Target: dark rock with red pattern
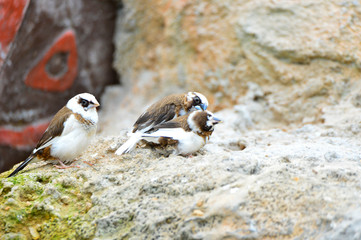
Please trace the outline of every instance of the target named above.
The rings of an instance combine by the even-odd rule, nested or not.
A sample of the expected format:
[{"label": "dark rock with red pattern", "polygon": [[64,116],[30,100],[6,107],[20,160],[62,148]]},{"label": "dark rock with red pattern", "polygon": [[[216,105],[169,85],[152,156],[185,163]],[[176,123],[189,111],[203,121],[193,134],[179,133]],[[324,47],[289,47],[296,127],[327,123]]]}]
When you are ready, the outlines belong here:
[{"label": "dark rock with red pattern", "polygon": [[117,6],[115,2],[92,0],[66,1],[58,0],[51,1],[41,0],[30,1],[23,0],[0,2],[0,14],[5,17],[0,18],[0,29],[7,33],[0,36],[0,137],[0,172],[11,167],[14,163],[24,160],[24,158],[34,146],[46,128],[49,120],[71,97],[82,92],[90,92],[98,98],[106,85],[117,82],[115,73],[112,68],[112,62],[113,46],[112,42]]}]

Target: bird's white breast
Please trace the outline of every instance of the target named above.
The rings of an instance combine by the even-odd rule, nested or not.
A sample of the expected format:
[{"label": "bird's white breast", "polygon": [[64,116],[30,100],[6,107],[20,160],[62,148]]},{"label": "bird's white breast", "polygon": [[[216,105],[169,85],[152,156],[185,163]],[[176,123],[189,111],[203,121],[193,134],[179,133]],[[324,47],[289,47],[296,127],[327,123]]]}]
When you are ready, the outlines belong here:
[{"label": "bird's white breast", "polygon": [[184,155],[193,153],[197,151],[204,146],[206,142],[204,138],[193,132],[188,132],[186,131],[182,128],[163,128],[149,134],[144,134],[142,135],[142,139],[153,142],[158,143],[159,138],[162,137],[170,138],[176,140],[178,140],[177,150],[177,154],[181,154]]},{"label": "bird's white breast", "polygon": [[75,158],[80,155],[82,151],[84,151],[89,144],[92,138],[96,132],[96,125],[85,125],[81,123],[76,119],[74,115],[72,115],[64,122],[64,129],[61,135],[55,138],[51,148],[51,155],[58,158],[62,161],[71,161]]},{"label": "bird's white breast", "polygon": [[193,132],[184,132],[179,140],[177,148],[178,152],[178,154],[184,154],[182,155],[191,154],[197,151],[205,145],[205,143],[206,143],[204,138]]}]

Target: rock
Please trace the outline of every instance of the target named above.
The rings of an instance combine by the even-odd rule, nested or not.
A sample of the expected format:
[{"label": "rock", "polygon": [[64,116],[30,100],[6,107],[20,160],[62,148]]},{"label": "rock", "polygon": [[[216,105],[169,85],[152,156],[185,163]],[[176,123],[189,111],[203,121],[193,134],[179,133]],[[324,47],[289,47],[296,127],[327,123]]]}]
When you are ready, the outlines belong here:
[{"label": "rock", "polygon": [[200,210],[197,209],[195,210],[191,213],[195,216],[196,216],[200,217],[204,215],[204,212]]},{"label": "rock", "polygon": [[20,233],[8,233],[4,235],[0,238],[3,240],[3,239],[6,240],[25,240],[27,239],[25,235]]},{"label": "rock", "polygon": [[49,186],[46,186],[43,193],[46,197],[46,195],[50,195],[53,197],[51,198],[58,199],[61,197],[61,193],[59,192],[55,186],[47,185]]},{"label": "rock", "polygon": [[[119,11],[117,19],[115,42],[116,47],[114,67],[122,77],[122,84],[130,94],[144,97],[151,100],[175,91],[194,90],[202,92],[209,98],[211,110],[224,108],[237,102],[239,98],[245,97],[249,91],[254,91],[253,85],[259,86],[253,97],[253,102],[261,103],[268,113],[264,117],[268,122],[279,123],[310,123],[322,121],[322,107],[338,103],[344,95],[354,96],[352,104],[359,105],[358,95],[361,89],[360,80],[361,55],[359,43],[358,27],[361,23],[360,13],[361,5],[356,1],[279,1],[263,0],[246,2],[229,0],[225,1],[200,1],[166,2],[154,0],[148,2],[123,0],[124,8]],[[124,100],[127,104],[133,98],[125,95]]]},{"label": "rock", "polygon": [[5,205],[11,205],[9,206],[13,205],[16,205],[16,200],[13,198],[8,198],[6,202],[5,201]]},{"label": "rock", "polygon": [[36,229],[37,228],[31,227],[29,227],[29,231],[31,236],[33,240],[36,240],[40,238],[40,236]]},{"label": "rock", "polygon": [[[241,129],[232,121],[232,117],[238,114],[238,108],[234,107],[216,113],[226,121],[217,126],[208,144],[191,158],[172,155],[165,157],[150,148],[136,148],[132,153],[119,156],[107,150],[112,144],[124,141],[124,136],[98,136],[96,140],[80,158],[91,163],[94,167],[85,164],[78,168],[59,170],[51,166],[33,167],[31,163],[27,170],[10,179],[1,179],[1,183],[9,187],[0,196],[1,204],[12,198],[14,203],[9,209],[0,208],[0,223],[6,228],[0,228],[1,236],[16,231],[28,235],[28,225],[18,223],[12,219],[20,219],[24,223],[34,216],[41,215],[41,221],[32,222],[41,238],[48,236],[59,238],[65,234],[74,238],[94,238],[98,239],[121,238],[137,239],[150,238],[233,239],[244,238],[261,239],[266,237],[290,239],[301,238],[340,238],[344,233],[348,236],[359,236],[358,219],[354,214],[358,212],[361,178],[361,142],[348,126],[357,122],[350,107],[342,116],[342,121],[334,121],[336,125],[332,125],[328,113],[323,116],[328,124],[308,124],[304,126],[288,126],[283,129],[257,129],[258,125]],[[125,128],[121,121],[116,124],[103,125],[104,132],[108,129]],[[251,104],[250,109],[257,119],[263,113],[253,110]],[[32,195],[23,202],[25,192]],[[242,151],[238,143],[244,143],[246,147]],[[334,134],[327,134],[331,128]],[[3,172],[0,178],[8,174]],[[60,194],[59,199],[53,196]],[[102,114],[109,113],[106,109]]]},{"label": "rock", "polygon": [[361,106],[361,94],[356,93],[352,98],[352,104],[356,107],[360,108]]},{"label": "rock", "polygon": [[[116,37],[116,61],[114,65],[122,76],[122,86],[108,88],[102,99],[103,108],[100,112],[100,134],[79,159],[90,162],[78,168],[60,170],[47,166],[31,164],[14,178],[4,179],[8,173],[0,174],[1,184],[0,203],[1,207],[11,196],[16,204],[0,208],[0,236],[17,232],[28,236],[28,226],[25,222],[33,220],[40,237],[82,239],[266,239],[357,239],[361,235],[359,214],[361,202],[361,147],[359,125],[361,121],[361,112],[357,95],[360,89],[359,37],[354,29],[359,23],[360,5],[355,1],[228,1],[184,1],[162,2],[155,0],[145,2],[125,0],[123,9],[119,10]],[[194,89],[205,93],[211,102],[210,107],[224,122],[217,126],[208,143],[192,157],[165,156],[151,148],[139,147],[129,154],[118,156],[112,151],[127,139],[127,131],[153,98],[184,89]],[[53,196],[59,196],[65,203]]]},{"label": "rock", "polygon": [[1,157],[0,166],[0,172],[7,170],[16,163],[24,161],[31,152],[47,127],[53,115],[73,96],[82,92],[90,92],[99,98],[106,85],[116,83],[116,74],[112,67],[113,46],[112,41],[114,30],[117,4],[112,1],[82,0],[71,2],[57,0],[50,2],[42,0],[19,0],[4,2],[0,9],[2,32],[0,39],[0,99],[0,153]]},{"label": "rock", "polygon": [[62,177],[58,179],[57,178],[58,183],[62,185],[64,188],[75,187],[78,183],[77,184],[77,179],[74,177],[69,177],[65,176],[63,177]]},{"label": "rock", "polygon": [[[65,203],[63,204],[68,205],[70,201],[70,197],[68,196],[62,196],[64,197],[60,197],[62,198],[60,199],[62,203]],[[88,207],[87,208],[88,210]]]},{"label": "rock", "polygon": [[323,236],[319,239],[342,239],[340,238],[353,240],[360,239],[361,237],[361,233],[359,229],[360,229],[361,225],[361,221],[359,213],[360,209],[357,209],[351,213],[349,213],[347,218],[342,220],[342,221],[332,226],[331,227],[325,236]]}]

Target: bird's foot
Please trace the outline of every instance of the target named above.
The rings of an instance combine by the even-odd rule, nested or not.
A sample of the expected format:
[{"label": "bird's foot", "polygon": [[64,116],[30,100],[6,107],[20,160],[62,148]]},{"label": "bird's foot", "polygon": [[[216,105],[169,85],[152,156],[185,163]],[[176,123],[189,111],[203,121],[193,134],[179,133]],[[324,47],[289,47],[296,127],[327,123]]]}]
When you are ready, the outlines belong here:
[{"label": "bird's foot", "polygon": [[90,166],[94,166],[95,165],[87,161],[83,160],[84,163]]},{"label": "bird's foot", "polygon": [[80,168],[80,166],[76,165],[69,165],[69,166],[64,164],[62,161],[58,160],[58,161],[60,165],[55,165],[53,166],[59,169],[75,168],[74,167]]},{"label": "bird's foot", "polygon": [[91,167],[96,170],[99,171],[99,169],[98,169],[93,165],[95,164],[89,163],[91,162],[85,161],[83,159],[83,162]]}]

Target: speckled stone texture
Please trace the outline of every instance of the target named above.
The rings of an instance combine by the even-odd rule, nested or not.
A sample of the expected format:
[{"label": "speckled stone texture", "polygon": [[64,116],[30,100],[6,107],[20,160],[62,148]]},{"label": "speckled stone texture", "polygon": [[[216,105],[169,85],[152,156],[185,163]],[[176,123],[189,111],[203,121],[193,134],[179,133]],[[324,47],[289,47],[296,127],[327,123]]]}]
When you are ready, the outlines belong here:
[{"label": "speckled stone texture", "polygon": [[261,86],[272,114],[270,120],[286,124],[297,122],[309,123],[322,121],[322,107],[339,103],[343,95],[359,95],[360,88],[361,47],[360,49],[361,6],[359,1],[332,0],[328,1],[316,0],[275,1],[271,0],[243,1],[232,0],[218,1],[167,1],[153,0],[145,2],[125,0],[123,9],[119,12],[115,40],[116,48],[114,68],[122,75],[122,82],[131,93],[146,96],[150,99],[162,93],[169,93],[178,88],[197,90],[206,93],[216,109],[224,108],[236,103],[238,98],[247,92],[249,82],[254,82]]},{"label": "speckled stone texture", "polygon": [[[59,170],[42,163],[31,164],[15,178],[3,179],[9,172],[0,175],[0,235],[5,239],[38,237],[48,239],[67,237],[79,239],[282,239],[361,239],[361,159],[360,30],[360,1],[354,1],[164,1],[152,0],[148,1],[123,1],[124,7],[118,14],[115,42],[116,48],[114,66],[122,76],[122,86],[108,88],[102,98],[98,136],[84,154],[74,163],[81,167]],[[192,157],[171,156],[165,157],[153,148],[136,148],[132,153],[118,156],[113,153],[127,138],[127,131],[146,107],[167,94],[197,89],[210,99],[210,107],[224,123],[217,125],[209,143]]]},{"label": "speckled stone texture", "polygon": [[[25,171],[10,179],[3,179],[9,172],[0,175],[0,234],[5,239],[12,239],[19,234],[25,238],[38,234],[41,239],[68,237],[79,239],[338,239],[360,239],[361,181],[361,129],[359,125],[361,110],[345,100],[338,106],[324,109],[324,123],[286,126],[279,128],[266,128],[256,119],[261,119],[267,106],[264,102],[250,98],[241,98],[243,103],[216,113],[224,122],[216,127],[209,143],[192,157],[171,156],[165,157],[153,148],[136,148],[134,152],[120,156],[113,154],[117,147],[127,139],[126,130],[131,128],[130,121],[134,121],[143,109],[138,109],[137,115],[125,107],[114,110],[113,105],[121,102],[121,88],[109,88],[102,101],[108,107],[101,111],[101,133],[84,154],[74,163],[80,167],[60,170],[43,163],[29,164]],[[256,93],[247,93],[250,97]]]}]

